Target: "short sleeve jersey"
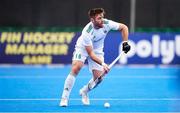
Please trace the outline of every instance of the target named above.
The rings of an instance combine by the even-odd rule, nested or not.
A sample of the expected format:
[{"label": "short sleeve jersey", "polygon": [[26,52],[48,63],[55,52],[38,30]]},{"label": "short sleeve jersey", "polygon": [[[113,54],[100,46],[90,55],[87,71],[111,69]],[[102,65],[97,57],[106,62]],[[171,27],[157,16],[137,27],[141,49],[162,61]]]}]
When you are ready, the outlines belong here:
[{"label": "short sleeve jersey", "polygon": [[104,43],[105,38],[107,34],[110,30],[118,30],[120,26],[120,24],[111,20],[105,19],[104,20],[103,27],[98,29],[95,29],[92,22],[89,22],[84,28],[81,35],[78,39],[76,43],[76,48],[85,49],[85,46],[91,46],[93,47],[93,51],[96,53],[103,53]]}]

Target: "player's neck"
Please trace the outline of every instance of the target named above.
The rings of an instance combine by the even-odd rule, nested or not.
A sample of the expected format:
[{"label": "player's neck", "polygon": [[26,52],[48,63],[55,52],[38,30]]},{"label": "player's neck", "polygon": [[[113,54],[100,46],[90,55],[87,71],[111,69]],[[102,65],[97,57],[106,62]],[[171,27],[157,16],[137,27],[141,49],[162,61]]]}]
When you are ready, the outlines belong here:
[{"label": "player's neck", "polygon": [[103,27],[101,27],[97,26],[93,24],[93,26],[95,29],[99,29]]}]

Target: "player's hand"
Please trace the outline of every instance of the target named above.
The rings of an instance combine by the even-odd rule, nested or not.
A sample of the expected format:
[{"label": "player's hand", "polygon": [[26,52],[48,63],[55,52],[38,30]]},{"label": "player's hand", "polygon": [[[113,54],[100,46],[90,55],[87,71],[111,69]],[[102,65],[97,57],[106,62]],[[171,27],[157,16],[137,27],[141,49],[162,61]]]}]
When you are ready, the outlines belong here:
[{"label": "player's hand", "polygon": [[102,63],[103,68],[106,75],[108,73],[110,69],[109,69],[107,64],[106,63]]},{"label": "player's hand", "polygon": [[129,42],[123,42],[122,47],[123,45],[122,51],[123,49],[124,53],[128,53],[128,52],[131,48],[131,46],[127,43]]}]

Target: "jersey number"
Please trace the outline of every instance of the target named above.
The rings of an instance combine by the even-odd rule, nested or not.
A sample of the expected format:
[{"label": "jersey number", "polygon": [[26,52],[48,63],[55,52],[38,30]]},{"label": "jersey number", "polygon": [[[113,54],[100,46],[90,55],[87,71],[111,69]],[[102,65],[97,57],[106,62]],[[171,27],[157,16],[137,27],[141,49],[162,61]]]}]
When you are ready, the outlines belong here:
[{"label": "jersey number", "polygon": [[81,54],[77,54],[79,53],[75,54],[75,58],[77,59],[81,59]]}]

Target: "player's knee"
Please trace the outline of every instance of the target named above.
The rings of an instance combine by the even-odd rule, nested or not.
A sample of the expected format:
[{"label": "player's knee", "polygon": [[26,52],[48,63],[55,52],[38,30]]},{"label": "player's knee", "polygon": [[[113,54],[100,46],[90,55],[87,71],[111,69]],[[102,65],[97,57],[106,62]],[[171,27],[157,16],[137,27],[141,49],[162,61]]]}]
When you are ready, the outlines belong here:
[{"label": "player's knee", "polygon": [[75,75],[77,75],[78,74],[80,70],[83,65],[83,63],[78,61],[73,61],[72,66],[71,72]]},{"label": "player's knee", "polygon": [[103,72],[101,71],[96,70],[92,70],[93,74],[94,80],[98,78],[102,81],[103,78],[99,77],[101,76]]},{"label": "player's knee", "polygon": [[81,66],[74,66],[72,67],[72,71],[76,76],[78,74],[81,68]]}]

